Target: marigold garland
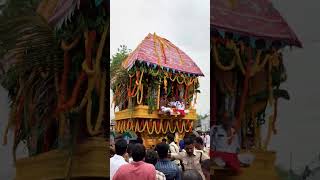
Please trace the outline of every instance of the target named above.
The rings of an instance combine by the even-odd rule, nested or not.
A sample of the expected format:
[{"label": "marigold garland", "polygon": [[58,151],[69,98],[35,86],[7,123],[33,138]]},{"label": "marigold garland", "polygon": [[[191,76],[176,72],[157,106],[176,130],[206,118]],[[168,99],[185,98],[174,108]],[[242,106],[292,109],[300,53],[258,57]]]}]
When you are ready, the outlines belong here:
[{"label": "marigold garland", "polygon": [[[149,122],[145,122],[147,124],[147,131],[148,131],[148,133],[151,135],[151,134],[153,134],[154,131],[154,122],[152,120],[149,120]],[[150,125],[149,124],[151,124],[151,130],[150,130]],[[151,122],[151,123],[150,123]]]},{"label": "marigold garland", "polygon": [[190,128],[190,123],[191,125],[190,120],[186,120],[186,125],[185,123],[184,130],[185,132],[189,132]]},{"label": "marigold garland", "polygon": [[[173,121],[172,119],[170,122],[169,120],[169,126],[170,124],[169,129],[170,133],[175,133],[176,129],[176,125]],[[173,126],[173,127],[172,128],[172,126]],[[175,129],[172,129],[173,128]]]},{"label": "marigold garland", "polygon": [[116,132],[120,132],[121,130],[122,121],[119,120],[117,126],[118,131]]},{"label": "marigold garland", "polygon": [[[177,128],[178,133],[183,133],[184,129],[184,125],[185,127],[184,122],[185,121],[180,120],[179,121],[175,121],[177,122],[175,123]],[[181,129],[180,127],[179,123],[180,125],[181,123]]]},{"label": "marigold garland", "polygon": [[139,132],[141,133],[145,131],[146,127],[148,130],[148,126],[147,128],[148,124],[147,120],[142,120],[142,122],[141,123],[143,128],[141,130],[141,125],[138,131]]},{"label": "marigold garland", "polygon": [[[180,76],[177,76],[176,80],[177,78],[177,81],[178,84],[182,84],[186,81],[184,80],[185,78],[182,73]],[[179,77],[181,77],[182,79],[180,82]]]},{"label": "marigold garland", "polygon": [[231,65],[225,66],[223,65],[220,60],[218,52],[216,47],[216,43],[214,43],[213,46],[213,53],[216,64],[219,68],[225,71],[228,71],[234,68],[236,64],[235,57],[233,58],[231,63],[229,64]]},{"label": "marigold garland", "polygon": [[156,73],[154,72],[152,68],[150,68],[149,71],[150,74],[155,77],[159,75],[160,71],[160,68],[156,68],[158,69]]},{"label": "marigold garland", "polygon": [[173,82],[176,80],[177,76],[174,76],[173,80],[172,78],[172,74],[170,72],[169,77],[169,79]]},{"label": "marigold garland", "polygon": [[162,133],[165,134],[168,132],[169,125],[170,125],[168,120],[162,121],[163,124],[162,125]]},{"label": "marigold garland", "polygon": [[161,133],[162,129],[162,121],[160,121],[159,127],[157,130],[157,122],[159,122],[159,120],[154,120],[155,133],[157,134],[157,135]]}]

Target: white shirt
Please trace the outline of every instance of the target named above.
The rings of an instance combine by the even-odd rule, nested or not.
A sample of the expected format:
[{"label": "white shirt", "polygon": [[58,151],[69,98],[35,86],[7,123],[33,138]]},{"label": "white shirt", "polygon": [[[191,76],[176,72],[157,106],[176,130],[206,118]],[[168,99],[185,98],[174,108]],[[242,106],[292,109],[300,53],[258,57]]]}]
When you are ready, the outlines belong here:
[{"label": "white shirt", "polygon": [[205,137],[206,148],[207,146],[209,149],[210,145],[210,135],[207,134]]},{"label": "white shirt", "polygon": [[[179,153],[179,149],[178,145],[174,142],[171,142],[169,145],[169,149],[171,153]],[[178,167],[180,165],[180,161],[178,160],[173,161],[175,162],[176,165],[177,163]]]},{"label": "white shirt", "polygon": [[222,152],[235,153],[239,152],[240,148],[240,142],[238,134],[235,134],[234,136],[231,144],[228,143],[228,134],[225,130],[221,125],[217,125],[219,126],[213,126],[211,130],[212,139],[211,140],[211,149]]},{"label": "white shirt", "polygon": [[116,154],[111,158],[110,159],[110,179],[113,179],[113,177],[118,169],[119,169],[119,167],[125,164],[128,164],[123,157]]}]

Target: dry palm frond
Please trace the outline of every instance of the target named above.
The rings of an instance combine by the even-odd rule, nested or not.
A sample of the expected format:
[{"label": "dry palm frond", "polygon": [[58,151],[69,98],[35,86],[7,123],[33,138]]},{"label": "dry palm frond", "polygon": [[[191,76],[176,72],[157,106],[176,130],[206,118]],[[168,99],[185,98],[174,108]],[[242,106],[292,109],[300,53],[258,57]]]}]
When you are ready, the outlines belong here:
[{"label": "dry palm frond", "polygon": [[11,19],[0,22],[0,40],[7,52],[14,55],[18,62],[16,64],[18,69],[20,70],[47,69],[59,70],[62,65],[61,51],[59,52],[55,39],[53,31],[40,16],[35,14],[36,15],[30,15],[26,17],[15,17]]}]

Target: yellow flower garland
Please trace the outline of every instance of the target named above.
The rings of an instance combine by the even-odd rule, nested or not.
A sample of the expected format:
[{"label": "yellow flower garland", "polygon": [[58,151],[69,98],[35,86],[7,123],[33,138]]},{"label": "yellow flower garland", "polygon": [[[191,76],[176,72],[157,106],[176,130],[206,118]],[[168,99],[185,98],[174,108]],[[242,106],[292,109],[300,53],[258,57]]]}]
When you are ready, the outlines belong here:
[{"label": "yellow flower garland", "polygon": [[142,70],[141,75],[139,81],[140,82],[135,82],[137,86],[138,86],[136,91],[134,95],[130,97],[134,97],[139,93],[137,92],[141,89],[138,87],[142,86],[142,81],[144,73],[144,70]]},{"label": "yellow flower garland", "polygon": [[131,119],[129,120],[128,121],[127,126],[127,130],[131,130],[129,131],[133,130],[133,120]]},{"label": "yellow flower garland", "polygon": [[228,71],[234,68],[236,63],[235,64],[235,59],[234,57],[230,65],[226,66],[223,65],[219,59],[219,57],[218,52],[216,47],[216,43],[214,43],[213,46],[213,53],[216,64],[219,68],[225,71]]},{"label": "yellow flower garland", "polygon": [[167,92],[167,77],[165,75],[163,82],[164,87],[165,91],[166,94]]},{"label": "yellow flower garland", "polygon": [[[175,133],[176,127],[176,125],[172,120],[168,122],[170,126],[169,125],[169,130],[171,133]],[[172,131],[172,125],[174,129]]]},{"label": "yellow flower garland", "polygon": [[185,132],[189,132],[190,128],[190,120],[187,120],[186,125],[185,123],[184,130]]},{"label": "yellow flower garland", "polygon": [[179,76],[176,78],[178,83],[178,84],[182,84],[186,81],[184,80],[185,78],[182,73],[180,76],[182,79],[182,81],[179,81]]},{"label": "yellow flower garland", "polygon": [[[154,122],[151,120],[149,120],[149,122],[144,122],[147,123],[147,130],[150,135],[153,134],[154,130]],[[151,124],[151,129],[150,131],[149,123],[150,122],[153,122],[151,123],[152,125]]]},{"label": "yellow flower garland", "polygon": [[[236,55],[236,60],[238,65],[240,69],[244,76],[246,73],[246,71],[242,62],[240,54],[239,50],[240,51],[236,46],[234,42],[232,42],[232,44],[234,51]],[[241,45],[243,46],[242,42],[240,45]]]},{"label": "yellow flower garland", "polygon": [[160,68],[159,67],[156,73],[155,74],[152,68],[150,68],[149,73],[153,76],[158,76],[160,72]]},{"label": "yellow flower garland", "polygon": [[[141,105],[140,104],[142,103],[143,97],[143,86],[144,85],[140,84],[138,89],[137,90],[137,95],[136,93],[137,97],[136,96],[137,99],[137,104]],[[140,100],[139,97],[139,88],[140,90],[140,94],[141,92],[140,96]]]},{"label": "yellow flower garland", "polygon": [[192,132],[193,126],[193,122],[190,122],[189,131],[190,132]]},{"label": "yellow flower garland", "polygon": [[189,82],[187,82],[187,77],[185,80],[185,84],[186,86],[190,86],[190,85],[194,84],[197,78],[190,78]]},{"label": "yellow flower garland", "polygon": [[185,121],[181,120],[181,124],[182,124],[181,128],[179,128],[179,121],[176,121],[176,125],[178,133],[183,133],[184,129],[184,122]]},{"label": "yellow flower garland", "polygon": [[138,120],[136,120],[135,127],[134,131],[137,132],[139,132],[139,124],[140,124]]},{"label": "yellow flower garland", "polygon": [[160,121],[160,125],[157,131],[157,122],[155,119],[154,122],[155,131],[157,135],[161,133],[162,129],[162,121]]},{"label": "yellow flower garland", "polygon": [[146,127],[147,129],[148,124],[147,120],[144,120],[144,122],[142,126],[143,126],[142,130],[141,127],[139,128],[138,132],[140,132],[140,133],[145,131]]},{"label": "yellow flower garland", "polygon": [[164,122],[163,120],[161,124],[165,122],[166,122],[166,126],[162,125],[162,133],[165,134],[168,132],[169,125],[170,125],[168,120],[165,120]]},{"label": "yellow flower garland", "polygon": [[118,132],[121,132],[122,121],[120,119],[118,122]]},{"label": "yellow flower garland", "polygon": [[170,74],[169,79],[173,82],[176,80],[177,76],[174,76],[173,80],[172,78],[172,74]]},{"label": "yellow flower garland", "polygon": [[260,59],[261,55],[261,52],[262,54],[261,50],[258,50],[256,57],[256,60],[254,65],[251,71],[251,74],[249,75],[253,76],[258,72],[259,72],[264,68],[266,64],[269,60],[270,59],[272,59],[273,55],[271,57],[268,53],[265,57],[262,63],[260,65],[261,57]]},{"label": "yellow flower garland", "polygon": [[121,134],[122,133],[124,132],[126,128],[127,120],[123,121],[123,122],[121,130]]}]

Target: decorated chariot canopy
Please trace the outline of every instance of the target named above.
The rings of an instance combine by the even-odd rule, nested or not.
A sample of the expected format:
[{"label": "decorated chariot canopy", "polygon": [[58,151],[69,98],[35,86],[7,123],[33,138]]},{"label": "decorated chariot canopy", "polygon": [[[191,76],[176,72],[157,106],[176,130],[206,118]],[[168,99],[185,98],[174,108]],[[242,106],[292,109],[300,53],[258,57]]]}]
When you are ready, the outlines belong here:
[{"label": "decorated chariot canopy", "polygon": [[136,62],[144,63],[151,67],[159,67],[165,71],[175,73],[183,73],[189,76],[204,76],[201,70],[196,64],[186,53],[181,50],[176,46],[166,39],[159,36],[155,34],[149,34],[148,35],[129,56],[123,63],[123,67],[128,70],[129,70],[134,66]]},{"label": "decorated chariot canopy", "polygon": [[[235,173],[240,173],[240,163],[246,164],[247,169],[233,179],[241,180],[244,179],[254,179],[258,176],[261,180],[278,179],[274,170],[275,152],[268,151],[268,146],[272,135],[277,133],[276,123],[278,111],[277,106],[279,98],[290,99],[289,93],[284,89],[281,88],[281,84],[286,81],[287,77],[286,70],[283,60],[282,49],[287,46],[303,47],[297,36],[277,10],[273,6],[269,0],[211,0],[210,8],[211,10],[210,24],[211,38],[211,55],[213,62],[213,77],[211,77],[211,100],[212,104],[211,109],[211,123],[213,126],[211,132],[211,147],[218,147],[217,149],[212,148],[212,159],[220,158],[224,163],[216,163],[217,166],[226,167]],[[215,169],[216,179],[229,179],[228,171]],[[262,129],[267,129],[267,134],[262,134]],[[265,164],[264,168],[260,168],[260,163]],[[243,152],[250,152],[248,155]]]},{"label": "decorated chariot canopy", "polygon": [[[197,117],[195,107],[199,85],[198,76],[204,76],[201,70],[191,58],[183,51],[166,39],[155,34],[148,34],[132,53],[122,62],[122,67],[127,74],[123,81],[120,82],[115,80],[111,82],[119,82],[113,90],[115,106],[119,106],[119,112],[115,112],[116,126],[116,131],[122,133],[128,131],[132,131],[141,133],[147,147],[154,145],[164,137],[168,133],[178,133],[181,138],[185,133],[192,132],[193,128],[193,122]],[[114,80],[118,77],[112,77]]]},{"label": "decorated chariot canopy", "polygon": [[288,24],[278,11],[274,8],[272,3],[268,0],[211,0],[210,4],[211,12],[210,23],[211,31],[217,31],[224,36],[226,32],[230,32],[234,34],[234,39],[237,40],[241,36],[248,36],[250,39],[250,43],[254,48],[256,43],[254,43],[256,39],[262,39],[266,41],[266,44],[271,45],[273,41],[280,41],[282,46],[288,45],[291,46],[303,47],[297,36],[289,26]]},{"label": "decorated chariot canopy", "polygon": [[[289,99],[289,93],[285,90],[280,88],[280,84],[287,80],[286,70],[284,64],[281,50],[287,46],[303,47],[297,36],[284,19],[269,0],[212,0],[210,5],[211,11],[210,23],[211,31],[211,55],[214,62],[214,76],[212,84],[213,93],[212,98],[213,124],[224,119],[234,120],[233,126],[239,134],[242,133],[241,143],[243,147],[261,148],[266,149],[270,139],[271,134],[277,132],[275,126],[277,114],[277,98]],[[267,139],[261,140],[260,127],[267,122],[269,122]],[[266,116],[268,107],[274,112]]]}]

